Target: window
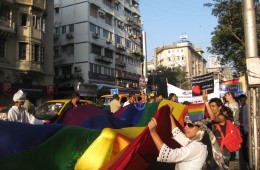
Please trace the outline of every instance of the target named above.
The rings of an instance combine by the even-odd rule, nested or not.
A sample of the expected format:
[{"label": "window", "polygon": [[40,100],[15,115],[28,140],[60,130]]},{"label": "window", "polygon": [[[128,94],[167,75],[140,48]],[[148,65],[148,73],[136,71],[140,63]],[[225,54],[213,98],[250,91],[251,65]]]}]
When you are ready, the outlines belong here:
[{"label": "window", "polygon": [[59,55],[60,53],[59,48],[60,47],[56,46],[54,48],[54,57],[60,56]]},{"label": "window", "polygon": [[91,52],[94,54],[101,55],[101,50],[102,50],[100,46],[93,44],[91,44],[92,50]]},{"label": "window", "polygon": [[55,76],[59,76],[59,67],[55,67]]},{"label": "window", "polygon": [[33,52],[32,61],[41,61],[40,56],[41,54],[40,45],[36,44],[34,44],[33,48]]},{"label": "window", "polygon": [[27,19],[28,15],[26,13],[22,13],[21,16],[21,26],[27,26]]},{"label": "window", "polygon": [[39,62],[44,63],[44,59],[45,51],[45,47],[43,45],[41,48],[41,61]]},{"label": "window", "polygon": [[26,60],[26,55],[27,47],[27,43],[25,42],[20,42],[19,45],[19,59],[22,60]]},{"label": "window", "polygon": [[35,15],[33,15],[33,28],[40,30],[41,26],[41,18]]},{"label": "window", "polygon": [[69,32],[74,32],[74,26],[75,25],[71,24],[69,26]]},{"label": "window", "polygon": [[90,65],[89,70],[91,72],[93,72],[93,63],[88,64]]},{"label": "window", "polygon": [[111,15],[106,13],[105,18],[105,23],[112,26],[112,16]]},{"label": "window", "polygon": [[133,58],[128,57],[130,58],[128,58],[128,63],[131,65],[133,65]]},{"label": "window", "polygon": [[112,7],[110,8],[114,7],[112,5],[112,0],[103,0],[103,3],[109,7]]},{"label": "window", "polygon": [[0,58],[4,58],[5,56],[5,42],[6,40],[2,38],[0,38]]},{"label": "window", "polygon": [[72,66],[70,65],[68,66],[62,66],[62,75],[70,75],[71,74]]},{"label": "window", "polygon": [[3,4],[1,4],[2,6],[0,8],[0,18],[4,20],[10,20],[10,15],[11,11],[10,7],[7,6]]},{"label": "window", "polygon": [[112,33],[106,30],[103,30],[103,37],[105,37],[111,40],[112,40]]},{"label": "window", "polygon": [[128,17],[132,16],[131,11],[126,8],[125,7],[124,12],[126,17]]},{"label": "window", "polygon": [[91,32],[100,34],[100,30],[99,27],[91,23],[90,24],[90,30]]},{"label": "window", "polygon": [[55,27],[55,33],[58,34],[60,33],[60,31],[59,27]]},{"label": "window", "polygon": [[101,65],[97,65],[97,73],[101,74]]},{"label": "window", "polygon": [[42,20],[42,32],[46,33],[45,32],[45,21],[47,20],[43,19]]},{"label": "window", "polygon": [[97,18],[98,8],[99,7],[94,4],[90,4],[90,16]]},{"label": "window", "polygon": [[115,35],[115,38],[116,44],[121,44],[121,37],[117,35]]},{"label": "window", "polygon": [[112,59],[113,59],[113,51],[108,49],[105,49],[105,57]]},{"label": "window", "polygon": [[66,26],[62,26],[62,34],[66,34]]},{"label": "window", "polygon": [[130,41],[126,39],[126,46],[127,48],[131,48],[131,41]]}]

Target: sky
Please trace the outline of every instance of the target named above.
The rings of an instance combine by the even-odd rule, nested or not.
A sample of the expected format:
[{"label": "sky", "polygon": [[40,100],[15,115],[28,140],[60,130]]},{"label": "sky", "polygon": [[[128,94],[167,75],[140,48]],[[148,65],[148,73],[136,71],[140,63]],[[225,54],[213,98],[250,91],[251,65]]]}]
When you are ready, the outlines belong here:
[{"label": "sky", "polygon": [[147,57],[148,61],[152,59],[154,54],[153,50],[155,47],[172,44],[180,40],[180,35],[187,35],[189,41],[193,44],[195,48],[201,47],[204,52],[203,56],[208,62],[208,58],[207,47],[211,47],[211,33],[217,25],[217,18],[211,15],[211,9],[202,5],[213,1],[211,0],[139,0],[141,18],[144,22],[143,29],[146,33],[147,49]]}]

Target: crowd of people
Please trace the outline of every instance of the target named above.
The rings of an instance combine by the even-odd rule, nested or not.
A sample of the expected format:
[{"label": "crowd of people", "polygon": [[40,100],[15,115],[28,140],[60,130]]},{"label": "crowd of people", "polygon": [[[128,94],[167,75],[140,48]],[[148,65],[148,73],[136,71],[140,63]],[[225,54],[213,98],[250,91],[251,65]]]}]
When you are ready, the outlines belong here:
[{"label": "crowd of people", "polygon": [[[148,125],[151,136],[159,152],[157,161],[164,162],[171,162],[176,163],[175,169],[202,169],[206,164],[208,169],[228,169],[230,161],[239,160],[240,168],[244,170],[248,169],[248,137],[247,110],[246,95],[240,95],[237,102],[233,92],[227,92],[223,98],[214,98],[208,99],[207,91],[203,91],[202,98],[205,104],[205,112],[209,116],[202,120],[192,120],[190,116],[185,116],[184,133],[178,128],[172,115],[170,113],[171,126],[171,130],[173,137],[183,147],[176,149],[171,149],[162,141],[156,131],[157,123],[156,119],[152,118]],[[20,122],[34,124],[44,124],[46,121],[36,119],[33,115],[29,113],[29,104],[23,105],[26,101],[26,94],[20,89],[13,97],[13,105],[9,110],[6,117],[8,121]],[[111,113],[114,113],[122,107],[125,107],[131,104],[136,103],[143,105],[146,103],[156,102],[164,99],[164,97],[161,93],[156,94],[152,92],[148,95],[143,91],[140,92],[141,101],[135,101],[135,93],[131,92],[129,93],[128,100],[122,105],[118,100],[118,95],[114,93],[113,99],[110,103],[110,109]],[[66,110],[76,107],[80,97],[78,93],[73,93],[70,103],[67,107]],[[178,102],[178,96],[172,92],[167,98],[169,101]],[[190,103],[186,101],[182,104],[189,105]],[[170,110],[174,109],[169,103]]]}]

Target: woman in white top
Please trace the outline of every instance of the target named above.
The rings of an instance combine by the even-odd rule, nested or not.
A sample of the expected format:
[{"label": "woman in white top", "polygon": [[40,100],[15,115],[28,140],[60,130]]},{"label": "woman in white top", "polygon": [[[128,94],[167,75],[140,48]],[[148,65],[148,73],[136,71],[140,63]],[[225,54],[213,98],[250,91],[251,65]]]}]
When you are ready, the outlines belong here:
[{"label": "woman in white top", "polygon": [[181,170],[185,169],[186,170],[191,169],[189,170],[201,169],[207,157],[207,147],[199,141],[197,140],[193,140],[191,139],[195,138],[200,129],[199,128],[198,126],[191,123],[185,123],[185,133],[184,135],[178,127],[177,127],[173,118],[171,114],[170,116],[172,129],[173,139],[175,139],[178,143],[182,145],[182,146],[183,147],[174,149],[170,148],[165,144],[163,142],[159,136],[156,131],[157,122],[155,118],[152,118],[148,125],[150,130],[151,135],[156,146],[159,151],[159,155],[157,159],[157,161],[162,162],[172,162],[176,163],[175,169],[177,170]]}]

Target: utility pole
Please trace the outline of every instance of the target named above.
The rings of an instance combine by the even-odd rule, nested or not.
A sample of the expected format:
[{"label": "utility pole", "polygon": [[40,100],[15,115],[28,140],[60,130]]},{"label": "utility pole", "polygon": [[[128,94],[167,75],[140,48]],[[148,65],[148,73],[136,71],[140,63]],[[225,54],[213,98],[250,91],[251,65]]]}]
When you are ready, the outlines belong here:
[{"label": "utility pole", "polygon": [[[146,50],[147,52],[146,38],[146,34],[143,30],[142,33],[142,38],[143,52],[143,76],[146,82],[147,82],[147,77],[148,79],[147,74],[147,54]],[[147,84],[144,89],[145,93],[146,93],[147,88]]]},{"label": "utility pole", "polygon": [[260,121],[259,123],[260,102],[259,104],[260,96],[259,98],[260,92],[260,68],[259,70],[260,59],[258,55],[257,48],[256,24],[256,18],[254,6],[254,0],[244,0],[244,24],[245,34],[246,56],[247,75],[248,85],[248,105],[249,105],[247,113],[248,113],[248,120],[249,132],[248,137],[249,147],[249,169],[260,169],[260,161],[259,156],[260,158],[259,139],[259,133],[260,129],[259,127]]}]

